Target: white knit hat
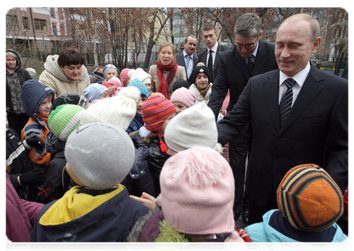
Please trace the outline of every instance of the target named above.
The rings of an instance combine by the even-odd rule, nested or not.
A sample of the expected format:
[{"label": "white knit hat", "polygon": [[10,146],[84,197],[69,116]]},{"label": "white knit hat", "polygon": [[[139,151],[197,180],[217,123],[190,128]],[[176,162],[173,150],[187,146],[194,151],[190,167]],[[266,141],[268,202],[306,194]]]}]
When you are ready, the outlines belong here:
[{"label": "white knit hat", "polygon": [[128,134],[122,129],[110,124],[98,123],[90,123],[76,128],[70,135],[66,143],[65,150],[65,157],[71,169],[75,175],[83,184],[89,188],[97,190],[102,190],[112,188],[121,182],[127,175],[130,171],[133,165],[135,157],[135,150],[134,145]]},{"label": "white knit hat", "polygon": [[205,100],[183,111],[174,117],[168,124],[165,130],[164,134],[166,143],[169,148],[177,152],[185,150],[196,146],[203,147],[209,147],[215,149],[217,144],[218,136],[216,124],[214,115],[211,109],[207,106]]},{"label": "white knit hat", "polygon": [[150,84],[151,82],[151,75],[146,72],[141,68],[137,68],[136,70],[132,69],[130,70],[128,74],[130,78],[130,82],[131,81],[135,79],[137,79],[139,80],[145,84]]},{"label": "white knit hat", "polygon": [[119,92],[117,96],[110,97],[93,104],[86,110],[82,112],[81,117],[80,125],[82,125],[94,122],[100,122],[113,124],[123,129],[123,130],[127,130],[128,127],[136,114],[137,104],[140,98],[140,92],[138,88],[134,87],[126,87]]}]

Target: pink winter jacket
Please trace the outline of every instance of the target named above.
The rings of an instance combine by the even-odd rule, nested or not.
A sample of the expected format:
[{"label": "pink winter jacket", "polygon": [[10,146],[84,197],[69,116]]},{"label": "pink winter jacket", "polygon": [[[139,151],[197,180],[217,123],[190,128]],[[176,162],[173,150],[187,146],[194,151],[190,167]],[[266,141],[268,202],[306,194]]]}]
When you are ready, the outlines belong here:
[{"label": "pink winter jacket", "polygon": [[18,251],[27,250],[31,250],[31,239],[32,227],[39,213],[44,205],[39,203],[23,200],[19,198],[14,188],[11,183],[10,176],[5,172],[5,250]]}]

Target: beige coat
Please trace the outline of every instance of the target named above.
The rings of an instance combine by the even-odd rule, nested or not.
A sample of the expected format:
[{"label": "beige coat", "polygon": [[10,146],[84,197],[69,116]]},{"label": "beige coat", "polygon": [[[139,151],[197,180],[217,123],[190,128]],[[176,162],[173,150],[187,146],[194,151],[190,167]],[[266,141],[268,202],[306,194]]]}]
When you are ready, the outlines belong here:
[{"label": "beige coat", "polygon": [[49,55],[44,65],[45,70],[42,73],[39,78],[39,82],[51,88],[55,94],[56,97],[61,94],[66,93],[75,93],[80,95],[84,95],[84,91],[86,87],[90,85],[90,80],[87,69],[83,64],[82,69],[82,74],[79,80],[72,80],[67,77],[57,62],[59,55]]},{"label": "beige coat", "polygon": [[[170,84],[169,82],[168,88],[168,92],[170,97],[171,97],[173,90],[172,88],[174,83],[178,80],[182,79],[187,80],[186,75],[185,69],[183,66],[179,66],[179,64],[175,75]],[[151,65],[153,66],[150,66],[149,74],[152,76],[151,87],[152,92],[157,92],[157,91],[159,87],[160,81],[158,77],[157,70],[157,66],[155,65]],[[163,71],[163,76],[166,80],[170,71]]]}]

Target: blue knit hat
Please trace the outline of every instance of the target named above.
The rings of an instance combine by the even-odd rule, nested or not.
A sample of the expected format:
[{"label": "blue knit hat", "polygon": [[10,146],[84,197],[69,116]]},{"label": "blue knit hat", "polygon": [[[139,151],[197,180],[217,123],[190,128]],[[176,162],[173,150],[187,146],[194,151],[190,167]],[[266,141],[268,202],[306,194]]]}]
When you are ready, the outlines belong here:
[{"label": "blue knit hat", "polygon": [[145,84],[139,80],[137,79],[135,79],[131,81],[128,85],[128,86],[132,86],[136,87],[140,90],[141,94],[147,96],[145,97],[149,98],[149,93],[147,88]]},{"label": "blue knit hat", "polygon": [[84,91],[84,95],[89,102],[91,102],[97,99],[101,96],[104,91],[108,91],[107,87],[104,86],[100,84],[94,83],[92,84],[91,84],[87,87],[86,87]]}]

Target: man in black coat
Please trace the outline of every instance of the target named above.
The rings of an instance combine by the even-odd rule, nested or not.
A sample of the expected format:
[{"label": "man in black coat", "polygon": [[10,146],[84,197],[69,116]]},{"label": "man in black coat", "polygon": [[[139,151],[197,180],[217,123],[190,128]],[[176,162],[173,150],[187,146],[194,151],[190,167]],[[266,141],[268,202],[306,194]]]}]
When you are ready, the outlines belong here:
[{"label": "man in black coat", "polygon": [[[205,50],[198,55],[199,59],[199,62],[203,62],[209,69],[209,72],[212,72],[210,82],[212,82],[213,83],[216,78],[217,77],[220,63],[220,56],[221,52],[222,52],[228,49],[228,48],[222,45],[217,42],[218,35],[217,35],[215,27],[209,25],[205,27],[204,27],[202,32],[203,34],[203,40],[207,47]],[[211,57],[209,56],[212,55]]]},{"label": "man in black coat", "polygon": [[280,26],[277,32],[275,54],[279,69],[250,78],[248,83],[232,111],[218,124],[219,142],[224,144],[232,139],[240,140],[250,124],[252,128],[252,145],[249,156],[247,189],[249,198],[249,219],[250,223],[262,221],[262,215],[270,209],[277,208],[276,197],[276,190],[281,180],[287,171],[293,167],[300,164],[313,163],[323,167],[337,183],[342,190],[348,185],[348,84],[347,80],[320,70],[310,64],[310,57],[318,48],[321,42],[319,22],[308,14],[297,14],[286,19]]},{"label": "man in black coat", "polygon": [[[231,111],[247,83],[250,77],[273,70],[278,68],[274,54],[274,45],[260,40],[263,34],[262,23],[258,15],[252,13],[248,13],[241,16],[236,23],[236,33],[235,38],[236,46],[224,52],[220,56],[220,64],[218,76],[212,87],[212,93],[208,105],[213,111],[217,120],[220,109],[229,89],[230,91],[230,101],[227,110]],[[246,159],[249,148],[249,135],[247,135],[242,142],[238,143],[237,145],[230,141],[229,146],[229,152],[230,164],[233,170],[235,181],[235,199],[234,212],[236,219],[240,215],[243,208],[243,203],[245,168]],[[252,69],[248,69],[248,64],[251,64]]]},{"label": "man in black coat", "polygon": [[188,35],[190,36],[187,36],[183,43],[184,49],[183,51],[177,54],[176,55],[176,63],[179,65],[184,67],[186,71],[187,80],[191,85],[190,80],[191,74],[194,68],[198,62],[198,56],[194,54],[198,42],[196,37],[192,35]]}]

